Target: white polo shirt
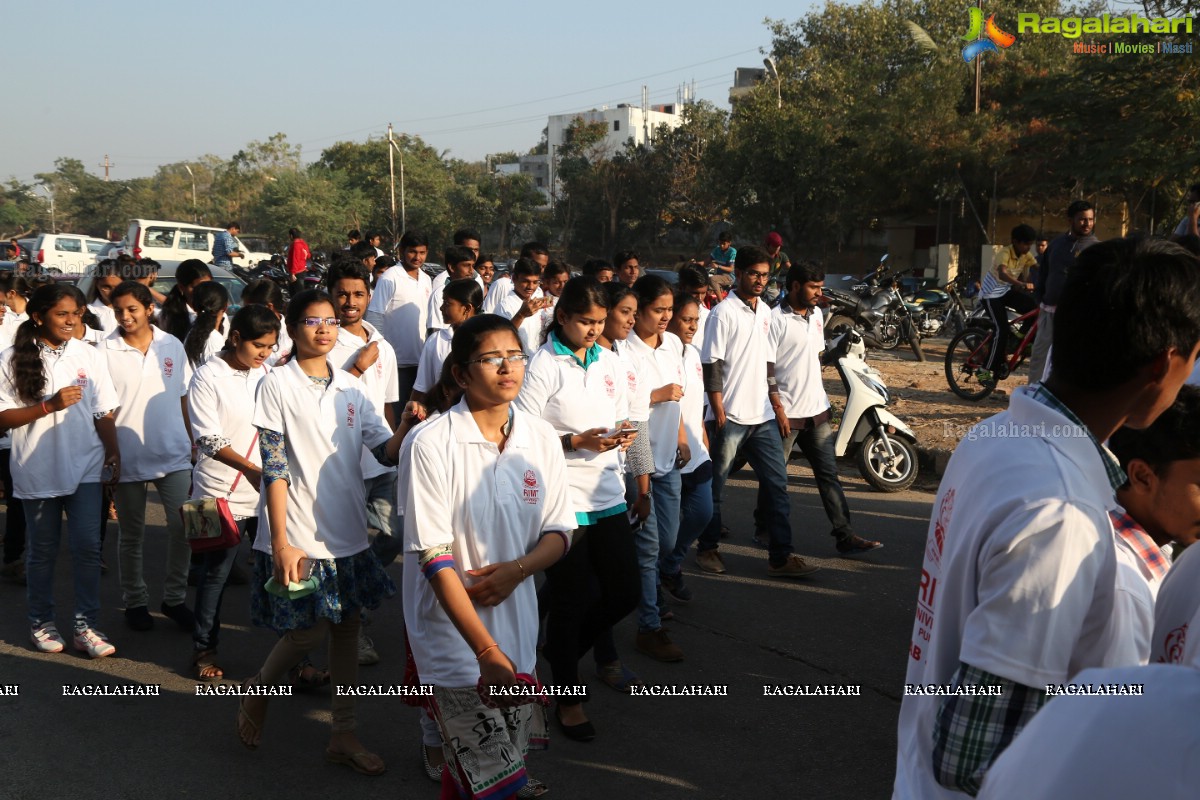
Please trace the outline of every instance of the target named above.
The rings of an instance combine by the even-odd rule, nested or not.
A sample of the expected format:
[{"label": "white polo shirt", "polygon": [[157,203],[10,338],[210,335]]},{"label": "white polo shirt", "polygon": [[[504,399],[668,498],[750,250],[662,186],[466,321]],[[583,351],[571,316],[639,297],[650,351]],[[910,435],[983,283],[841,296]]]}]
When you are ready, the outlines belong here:
[{"label": "white polo shirt", "polygon": [[[386,404],[396,402],[399,398],[399,384],[395,354],[390,345],[376,329],[368,323],[363,322],[363,327],[368,336],[368,342],[343,328],[339,328],[335,345],[328,358],[348,372],[355,362],[361,348],[372,342],[378,343],[379,357],[371,367],[358,378],[375,408],[382,414]],[[394,471],[394,467],[388,467],[378,462],[368,449],[364,447],[360,463],[364,479],[368,480]]]},{"label": "white polo shirt", "polygon": [[503,276],[493,280],[488,289],[481,308],[481,313],[490,314],[499,314],[501,305],[508,295],[513,294],[513,285],[510,276]]},{"label": "white polo shirt", "polygon": [[385,339],[392,345],[399,367],[414,367],[418,364],[427,326],[428,302],[432,292],[430,277],[418,268],[416,278],[411,277],[402,264],[388,269],[378,281],[368,306],[366,320],[382,331]]},{"label": "white polo shirt", "polygon": [[[563,451],[551,425],[519,410],[514,410],[511,433],[503,451],[484,438],[463,399],[452,410],[414,432],[405,514],[405,550],[413,554],[441,545],[452,545],[456,571],[466,587],[476,583],[465,571],[524,557],[535,548],[544,532],[575,530],[576,524],[568,493]],[[476,656],[441,606],[415,556],[404,559],[404,611],[413,657],[423,681],[446,687],[475,686],[481,673]],[[536,669],[538,616],[535,581],[525,579],[500,605],[474,608],[492,638],[513,661],[517,671],[532,674]]]},{"label": "white polo shirt", "polygon": [[424,344],[413,390],[427,394],[437,383],[440,378],[443,365],[450,352],[454,330],[449,327],[445,327],[429,337]]},{"label": "white polo shirt", "polygon": [[1166,665],[1085,670],[1073,679],[1076,683],[1100,686],[1140,684],[1141,695],[1061,696],[1048,703],[996,761],[983,782],[979,800],[1099,800],[1103,798],[1194,798],[1200,785],[1200,761],[1194,757],[1200,749],[1200,670]]},{"label": "white polo shirt", "polygon": [[[93,414],[111,411],[118,406],[119,400],[110,378],[106,360],[101,352],[80,340],[72,339],[65,343],[62,355],[56,356],[42,350],[42,364],[47,377],[41,400],[46,402],[65,386],[76,385],[83,389],[81,402],[12,430],[12,448],[10,467],[14,485],[14,496],[19,499],[41,499],[67,496],[74,493],[82,483],[97,483],[101,481],[104,449],[95,428]],[[18,396],[12,381],[12,348],[0,353],[0,411],[23,408],[32,404]]]},{"label": "white polo shirt", "polygon": [[[527,365],[525,379],[515,404],[518,409],[548,422],[560,437],[565,433],[578,434],[598,426],[609,430],[630,417],[625,370],[615,354],[594,345],[596,357],[585,369],[573,355],[561,355],[555,352],[552,339],[535,353]],[[619,448],[602,453],[582,449],[565,454],[572,507],[575,512],[603,511],[625,503],[625,481],[619,458]]]},{"label": "white polo shirt", "polygon": [[191,439],[184,422],[181,399],[185,397],[192,377],[192,369],[181,342],[173,336],[152,326],[153,338],[145,354],[125,341],[118,330],[107,336],[101,345],[119,401],[116,423],[121,459],[120,483],[145,482],[179,471],[191,471]]},{"label": "white polo shirt", "polygon": [[[362,447],[375,448],[393,435],[357,378],[331,365],[332,380],[326,388],[312,381],[294,360],[273,370],[261,384],[252,424],[259,428],[284,434],[290,476],[287,498],[287,536],[290,543],[315,559],[339,558],[356,554],[368,547],[365,489],[360,463]],[[264,529],[255,540],[255,549],[271,553],[270,520],[263,493],[258,513]]]},{"label": "white polo shirt", "polygon": [[703,344],[704,340],[707,320],[711,313],[710,309],[702,304],[698,304],[698,315],[697,330],[693,337],[693,346],[696,346],[699,351]]},{"label": "white polo shirt", "polygon": [[628,419],[632,422],[644,422],[649,420],[650,414],[650,395],[653,387],[648,382],[640,380],[637,360],[630,352],[630,342],[634,336],[631,330],[630,337],[623,341],[613,341],[613,351],[622,365],[629,407]]},{"label": "white polo shirt", "polygon": [[[949,462],[935,501],[925,551],[905,684],[948,685],[961,662],[1033,688],[1065,682],[1083,668],[1112,665],[1121,656],[1113,616],[1116,561],[1108,510],[1115,502],[1103,461],[1092,438],[1062,414],[1031,397],[1037,386],[1016,389],[1008,410],[978,423],[977,434],[961,441]],[[898,766],[893,797],[921,800],[962,796],[939,785],[932,771],[932,750],[939,696],[905,696],[900,709]],[[1012,475],[1022,475],[1020,491],[1013,491]]]},{"label": "white polo shirt", "polygon": [[224,348],[227,338],[220,330],[215,329],[211,331],[206,339],[203,352],[198,362],[198,366],[204,364]]},{"label": "white polo shirt", "polygon": [[88,308],[97,318],[101,326],[101,329],[106,335],[112,333],[118,326],[113,309],[109,306],[104,305],[99,299],[97,299],[88,304]]},{"label": "white polo shirt", "polygon": [[[663,332],[659,347],[653,348],[644,342],[635,332],[631,332],[625,348],[633,359],[640,383],[648,396],[656,389],[669,384],[677,384],[684,388],[686,382],[683,360],[683,345],[677,336],[669,332]],[[649,433],[655,468],[654,477],[662,477],[675,470],[675,459],[678,446],[682,409],[680,401],[667,401],[649,405]]]},{"label": "white polo shirt", "polygon": [[822,310],[814,307],[809,311],[808,317],[795,313],[784,303],[772,310],[768,361],[775,363],[775,375],[781,402],[789,419],[801,419],[813,417],[829,408],[830,403],[822,381],[820,354],[825,348]]},{"label": "white polo shirt", "polygon": [[[268,367],[243,371],[234,370],[222,358],[212,358],[195,370],[188,391],[189,417],[195,439],[211,436],[227,439],[230,448],[253,464],[261,466],[261,456],[256,429],[251,425],[259,386],[269,371]],[[231,513],[240,518],[256,516],[260,495],[243,475],[238,481],[239,471],[222,463],[200,450],[194,467],[191,500],[206,497],[227,497]],[[236,480],[236,488],[229,494]]]},{"label": "white polo shirt", "polygon": [[[532,316],[524,319],[518,328],[518,336],[521,342],[523,351],[531,357],[541,347],[544,333],[553,321],[554,310],[553,306],[540,310]],[[512,321],[525,303],[515,292],[510,292],[501,302],[495,313]]]},{"label": "white polo shirt", "polygon": [[689,474],[711,459],[704,442],[705,393],[703,387],[703,373],[700,352],[693,344],[685,345],[683,371],[685,380],[683,397],[680,402],[682,418],[692,458],[681,470],[681,474]]},{"label": "white polo shirt", "polygon": [[[427,329],[441,330],[450,327],[444,321],[441,312],[441,306],[443,301],[445,288],[449,281],[448,271],[444,271],[433,278],[431,282],[431,295],[428,302],[427,315]],[[472,276],[481,289],[486,293],[486,287],[482,279],[478,274],[473,272]]]},{"label": "white polo shirt", "polygon": [[768,361],[771,309],[762,298],[758,298],[754,310],[732,290],[725,299],[712,309],[705,326],[705,336],[702,349],[702,361],[707,364],[720,360],[724,365],[724,380],[723,403],[727,419],[741,425],[756,425],[774,419],[768,397],[766,365]]},{"label": "white polo shirt", "polygon": [[1200,556],[1194,546],[1184,551],[1174,562],[1158,592],[1154,612],[1154,628],[1151,643],[1150,663],[1186,664],[1200,668]]}]

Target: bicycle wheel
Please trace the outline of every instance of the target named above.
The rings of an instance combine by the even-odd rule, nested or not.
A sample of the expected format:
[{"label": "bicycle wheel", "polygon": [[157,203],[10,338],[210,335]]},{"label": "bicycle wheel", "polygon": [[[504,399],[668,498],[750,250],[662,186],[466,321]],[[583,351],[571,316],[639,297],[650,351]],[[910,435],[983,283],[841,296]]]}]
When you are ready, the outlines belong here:
[{"label": "bicycle wheel", "polygon": [[979,371],[984,369],[990,349],[991,341],[990,333],[973,328],[968,328],[953,339],[947,348],[945,359],[945,374],[951,391],[965,400],[978,401],[990,394],[996,387],[996,380],[980,381],[975,377]]}]

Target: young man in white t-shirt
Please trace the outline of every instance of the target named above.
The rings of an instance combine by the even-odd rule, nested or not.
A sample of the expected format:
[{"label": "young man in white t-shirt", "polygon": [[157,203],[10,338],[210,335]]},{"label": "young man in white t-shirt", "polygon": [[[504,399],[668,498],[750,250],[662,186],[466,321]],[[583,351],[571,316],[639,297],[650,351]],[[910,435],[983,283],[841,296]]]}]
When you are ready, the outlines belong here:
[{"label": "young man in white t-shirt", "polygon": [[1114,615],[1125,634],[1122,638],[1127,649],[1126,664],[1147,664],[1150,660],[1155,619],[1156,598],[1172,564],[1163,548],[1172,542],[1187,548],[1200,536],[1200,388],[1184,385],[1173,405],[1145,430],[1119,429],[1108,441],[1127,476],[1127,481],[1117,492],[1118,506],[1110,511],[1115,534],[1117,562],[1117,594]]},{"label": "young man in white t-shirt", "polygon": [[[830,402],[824,388],[821,371],[821,353],[825,347],[823,318],[819,304],[824,283],[824,271],[815,265],[797,264],[789,269],[784,279],[786,299],[772,311],[768,350],[768,382],[773,377],[777,383],[769,390],[769,398],[782,439],[785,471],[794,446],[798,443],[811,468],[824,509],[831,523],[836,548],[842,555],[854,555],[882,547],[881,543],[856,535],[851,525],[849,508],[837,472],[833,430],[830,424]],[[764,481],[760,482],[755,518],[762,521],[769,506],[769,491]]]},{"label": "young man in white t-shirt", "polygon": [[398,396],[407,399],[412,390],[428,325],[428,302],[432,292],[431,280],[422,269],[428,253],[428,239],[419,233],[407,232],[400,239],[401,263],[389,269],[378,281],[367,310],[366,320],[381,332],[395,352],[398,366]]},{"label": "young man in white t-shirt", "polygon": [[449,281],[473,278],[483,290],[485,284],[475,271],[476,256],[470,248],[456,245],[446,249],[444,256],[445,270],[433,278],[431,284],[432,293],[427,308],[428,325],[427,336],[438,330],[449,327],[442,317],[441,308],[445,286]]},{"label": "young man in white t-shirt", "polygon": [[724,573],[725,567],[718,550],[720,536],[722,495],[731,464],[739,452],[748,460],[766,491],[765,503],[768,516],[769,554],[768,577],[793,578],[808,576],[819,569],[793,552],[789,502],[786,492],[787,478],[780,437],[768,399],[768,378],[770,310],[761,296],[770,276],[770,259],[761,248],[747,247],[738,252],[735,262],[736,287],[709,315],[702,352],[705,386],[714,420],[709,434],[713,461],[713,518],[697,541],[697,565],[707,572]]},{"label": "young man in white t-shirt", "polygon": [[[1145,429],[1171,404],[1193,365],[1200,340],[1200,263],[1180,248],[1162,242],[1113,240],[1082,252],[1058,303],[1053,373],[1045,383],[1016,390],[1007,410],[972,428],[951,459],[936,498],[927,540],[898,732],[899,749],[894,798],[927,800],[975,794],[992,763],[1046,702],[1046,685],[1064,683],[1083,668],[1120,664],[1122,645],[1113,616],[1116,561],[1109,511],[1125,478],[1115,458],[1101,444],[1123,425]],[[909,694],[909,687],[953,687],[954,694]],[[1000,696],[956,691],[960,687],[986,687]]]},{"label": "young man in white t-shirt", "polygon": [[540,294],[538,290],[540,285],[542,268],[531,260],[519,257],[512,267],[512,292],[506,296],[495,313],[509,319],[517,329],[525,354],[531,357],[543,345],[543,333],[552,320],[553,299]]}]

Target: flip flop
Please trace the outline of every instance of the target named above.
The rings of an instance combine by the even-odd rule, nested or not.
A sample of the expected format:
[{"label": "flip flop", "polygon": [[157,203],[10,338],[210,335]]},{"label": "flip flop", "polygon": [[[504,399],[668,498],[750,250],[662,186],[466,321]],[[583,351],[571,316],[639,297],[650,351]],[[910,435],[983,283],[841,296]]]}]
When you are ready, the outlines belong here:
[{"label": "flip flop", "polygon": [[348,766],[356,772],[368,776],[378,776],[386,773],[386,766],[378,755],[364,751],[349,754],[337,752],[327,748],[325,753],[326,762]]},{"label": "flip flop", "polygon": [[[261,734],[261,724],[255,721],[246,710],[244,705],[246,697],[239,698],[238,711],[236,730],[239,741],[246,747],[251,750],[256,750],[259,745],[248,740],[243,735],[243,722],[253,729],[253,734]],[[242,685],[243,689],[257,684],[257,675],[247,679]]]},{"label": "flip flop", "polygon": [[532,777],[528,777],[526,785],[516,793],[517,798],[538,798],[548,794],[550,790],[548,786],[542,782]]}]

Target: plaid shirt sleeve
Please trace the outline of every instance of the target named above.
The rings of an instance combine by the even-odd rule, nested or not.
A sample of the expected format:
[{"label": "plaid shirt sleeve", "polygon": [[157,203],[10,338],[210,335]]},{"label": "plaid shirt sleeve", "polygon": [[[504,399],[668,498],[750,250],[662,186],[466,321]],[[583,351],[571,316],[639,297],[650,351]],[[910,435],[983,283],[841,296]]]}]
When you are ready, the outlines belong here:
[{"label": "plaid shirt sleeve", "polygon": [[961,663],[951,682],[951,686],[1002,686],[1001,696],[953,695],[943,700],[938,711],[932,758],[935,778],[943,786],[976,796],[988,769],[1046,702],[1047,696],[1044,692]]}]

